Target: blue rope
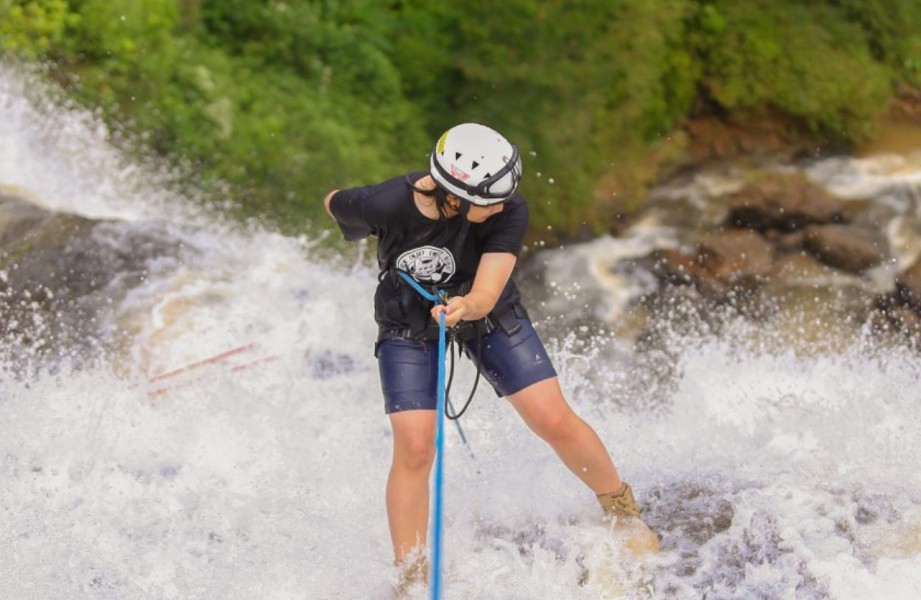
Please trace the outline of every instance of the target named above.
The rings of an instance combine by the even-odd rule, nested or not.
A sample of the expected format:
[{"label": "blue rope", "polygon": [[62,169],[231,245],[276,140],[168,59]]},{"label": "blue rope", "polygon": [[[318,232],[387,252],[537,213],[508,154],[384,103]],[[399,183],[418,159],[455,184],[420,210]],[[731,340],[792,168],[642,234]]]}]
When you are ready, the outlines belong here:
[{"label": "blue rope", "polygon": [[[436,290],[437,295],[431,293],[425,289],[405,271],[397,270],[396,272],[418,293],[423,297],[432,302],[446,304],[445,300],[446,296],[444,290]],[[458,418],[453,420],[462,441],[467,448],[471,458],[476,459]],[[446,352],[439,353],[439,364],[443,367]],[[450,398],[446,398],[447,405],[451,408],[452,413],[456,414]],[[439,383],[439,389],[444,388],[443,381]]]},{"label": "blue rope", "polygon": [[442,521],[444,468],[443,469],[444,447],[444,436],[445,380],[445,373],[444,360],[446,348],[445,321],[445,314],[441,312],[439,322],[439,328],[438,351],[439,355],[437,412],[436,425],[436,452],[434,497],[432,559],[432,577],[431,596],[432,600],[439,600],[441,588]]},{"label": "blue rope", "polygon": [[408,283],[412,286],[415,291],[428,300],[437,303],[444,303],[444,291],[440,290],[440,296],[437,296],[423,288],[420,284],[407,273],[401,270],[395,271]]},{"label": "blue rope", "polygon": [[[432,573],[431,600],[440,600],[442,577],[443,499],[444,469],[444,421],[446,398],[445,380],[446,334],[445,313],[439,314],[437,395],[436,412],[436,433],[435,442],[436,448],[434,494],[434,505],[432,519]],[[434,294],[425,289],[407,273],[401,270],[396,271],[419,295],[432,302],[445,304],[445,291],[436,289]],[[466,437],[458,421],[454,420],[462,439],[466,445]]]}]

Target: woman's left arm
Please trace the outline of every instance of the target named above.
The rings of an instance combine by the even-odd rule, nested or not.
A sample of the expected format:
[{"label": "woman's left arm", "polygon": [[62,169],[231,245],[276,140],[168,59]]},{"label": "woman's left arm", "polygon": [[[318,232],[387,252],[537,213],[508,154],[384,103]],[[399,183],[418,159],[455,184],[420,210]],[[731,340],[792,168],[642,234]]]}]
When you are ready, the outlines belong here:
[{"label": "woman's left arm", "polygon": [[430,311],[433,317],[437,322],[440,312],[445,312],[446,326],[452,327],[462,320],[477,320],[483,318],[492,311],[511,275],[518,258],[513,253],[498,252],[484,253],[481,257],[471,291],[466,295],[449,298],[447,306],[437,305]]}]

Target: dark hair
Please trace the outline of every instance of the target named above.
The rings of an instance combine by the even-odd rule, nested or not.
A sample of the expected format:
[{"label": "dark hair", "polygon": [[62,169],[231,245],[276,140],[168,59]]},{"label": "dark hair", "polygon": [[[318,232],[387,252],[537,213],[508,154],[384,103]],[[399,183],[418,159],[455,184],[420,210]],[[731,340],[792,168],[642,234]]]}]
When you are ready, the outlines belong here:
[{"label": "dark hair", "polygon": [[[451,193],[435,181],[435,187],[432,189],[424,189],[416,186],[410,179],[408,174],[406,178],[407,183],[411,189],[425,196],[433,198],[441,220],[447,220],[448,216],[447,210],[448,204],[447,196]],[[466,212],[464,204],[467,204],[459,199],[460,205],[458,209],[462,214]]]}]

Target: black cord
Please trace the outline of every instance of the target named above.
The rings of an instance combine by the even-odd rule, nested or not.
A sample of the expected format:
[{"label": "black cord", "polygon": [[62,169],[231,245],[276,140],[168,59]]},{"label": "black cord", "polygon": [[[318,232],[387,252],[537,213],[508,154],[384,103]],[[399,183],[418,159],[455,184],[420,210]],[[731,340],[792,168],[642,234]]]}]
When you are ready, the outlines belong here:
[{"label": "black cord", "polygon": [[[455,366],[455,346],[458,342],[450,331],[448,333],[448,344],[450,355],[450,367],[448,379],[445,392],[446,400],[444,408],[444,414],[450,420],[457,420],[464,414],[469,407],[476,392],[481,374],[480,368],[477,361],[472,361],[476,368],[476,375],[473,387],[468,397],[460,411],[454,414],[450,413],[448,407],[450,403],[450,392],[453,382]],[[447,298],[435,285],[431,285],[431,292],[445,305],[447,305]],[[477,359],[482,355],[482,335],[478,326],[477,328]]]},{"label": "black cord", "polygon": [[[444,412],[446,417],[450,420],[458,420],[466,411],[470,405],[477,389],[481,374],[480,368],[477,361],[472,361],[476,368],[476,375],[473,387],[461,410],[454,414],[449,413],[448,408],[449,401],[445,403]],[[452,335],[450,341],[450,353],[451,357],[450,374],[446,389],[446,398],[449,397],[454,371],[454,359],[455,357],[454,348],[456,341]],[[477,334],[477,357],[480,358],[482,351],[482,337],[478,329]]]}]

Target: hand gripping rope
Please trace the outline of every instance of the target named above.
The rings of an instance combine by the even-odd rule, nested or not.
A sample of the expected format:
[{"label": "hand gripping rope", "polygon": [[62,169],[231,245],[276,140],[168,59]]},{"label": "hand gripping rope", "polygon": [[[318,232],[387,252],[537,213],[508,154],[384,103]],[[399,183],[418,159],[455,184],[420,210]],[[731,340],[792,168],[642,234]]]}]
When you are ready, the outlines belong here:
[{"label": "hand gripping rope", "polygon": [[[444,450],[444,419],[446,411],[445,361],[446,349],[446,334],[445,313],[439,314],[437,398],[436,409],[437,414],[435,443],[436,447],[432,536],[432,569],[431,596],[432,600],[439,600],[441,592],[442,528],[444,468],[443,464]],[[433,288],[434,294],[427,291],[406,272],[398,270],[397,273],[418,293],[429,301],[446,304],[444,291]],[[466,439],[460,426],[459,421],[455,420],[462,439],[466,445]]]},{"label": "hand gripping rope", "polygon": [[[467,448],[472,458],[476,458],[468,442],[464,432],[458,420],[466,411],[470,404],[476,391],[481,374],[479,366],[477,365],[476,377],[472,389],[459,412],[455,410],[450,396],[454,375],[455,359],[455,338],[446,331],[446,347],[450,350],[451,362],[445,390],[446,402],[443,412],[445,417],[455,422],[460,437]],[[429,301],[447,306],[447,295],[444,289],[440,290],[433,286],[431,292],[427,290],[408,273],[399,269],[395,269],[396,273],[405,281],[421,296]],[[439,360],[444,363],[448,351],[439,356]],[[478,346],[482,342],[478,333],[477,338]],[[478,347],[478,355],[482,353],[482,348]]]}]

